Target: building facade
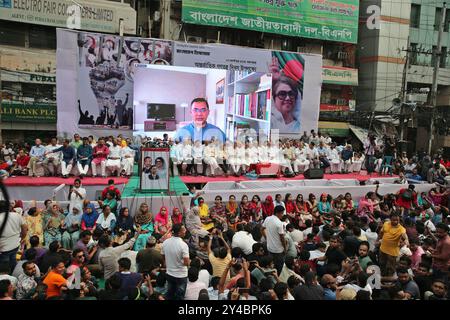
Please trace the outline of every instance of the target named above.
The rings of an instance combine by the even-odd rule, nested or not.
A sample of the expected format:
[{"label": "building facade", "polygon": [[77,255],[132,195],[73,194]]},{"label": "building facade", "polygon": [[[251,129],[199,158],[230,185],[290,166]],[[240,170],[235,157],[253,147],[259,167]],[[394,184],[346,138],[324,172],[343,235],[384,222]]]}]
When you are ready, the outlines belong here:
[{"label": "building facade", "polygon": [[4,0],[0,2],[0,93],[1,112],[0,125],[0,141],[30,141],[37,137],[49,138],[56,135],[56,119],[57,115],[56,96],[56,28],[73,28],[92,31],[110,33],[118,33],[121,18],[123,22],[124,33],[131,34],[136,34],[136,12],[129,4],[109,1],[80,1],[58,0],[30,2]]},{"label": "building facade", "polygon": [[[434,59],[433,51],[436,47],[444,1],[410,0],[381,0],[379,1],[361,1],[360,22],[358,52],[358,64],[360,72],[360,81],[357,95],[358,101],[357,110],[379,112],[391,112],[400,109],[393,104],[392,100],[399,97],[409,104],[404,111],[409,119],[407,131],[403,139],[408,141],[408,149],[426,150],[430,137],[430,128],[432,109],[427,102],[433,81]],[[440,66],[438,76],[438,88],[436,109],[435,136],[433,143],[433,150],[450,147],[450,138],[448,134],[448,129],[450,98],[450,68],[448,54],[450,42],[449,26],[450,18],[450,9],[447,8],[442,41],[442,55],[438,57]],[[381,9],[380,23],[379,28],[370,29],[361,25],[367,23],[371,5],[377,5]]]}]

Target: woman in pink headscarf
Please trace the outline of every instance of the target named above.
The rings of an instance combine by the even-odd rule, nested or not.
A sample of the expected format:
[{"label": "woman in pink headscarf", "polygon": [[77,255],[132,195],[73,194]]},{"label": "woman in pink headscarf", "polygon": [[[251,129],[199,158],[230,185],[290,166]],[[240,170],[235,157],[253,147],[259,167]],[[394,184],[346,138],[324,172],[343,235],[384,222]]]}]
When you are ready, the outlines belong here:
[{"label": "woman in pink headscarf", "polygon": [[172,217],[171,215],[172,223],[175,224],[181,224],[183,220],[183,216],[179,208],[173,208]]},{"label": "woman in pink headscarf", "polygon": [[167,207],[163,206],[164,207],[161,207],[159,212],[156,216],[154,220],[154,226],[155,230],[154,232],[155,234],[159,234],[161,237],[159,241],[162,243],[163,242],[167,239],[171,237],[172,222],[169,216]]}]

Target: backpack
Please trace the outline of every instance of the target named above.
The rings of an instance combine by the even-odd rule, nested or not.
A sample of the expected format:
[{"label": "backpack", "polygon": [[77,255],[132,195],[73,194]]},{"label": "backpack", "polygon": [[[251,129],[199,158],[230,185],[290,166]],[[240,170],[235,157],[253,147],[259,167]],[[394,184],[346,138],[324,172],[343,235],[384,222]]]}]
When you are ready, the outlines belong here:
[{"label": "backpack", "polygon": [[402,192],[401,196],[404,200],[409,201],[411,201],[413,198],[413,191],[409,189],[406,189],[406,190]]}]

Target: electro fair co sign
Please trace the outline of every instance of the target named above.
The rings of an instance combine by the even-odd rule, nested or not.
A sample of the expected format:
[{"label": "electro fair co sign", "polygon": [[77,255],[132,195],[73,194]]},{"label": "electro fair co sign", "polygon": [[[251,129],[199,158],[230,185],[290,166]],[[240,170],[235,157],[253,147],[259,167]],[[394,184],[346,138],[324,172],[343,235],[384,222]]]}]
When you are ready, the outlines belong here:
[{"label": "electro fair co sign", "polygon": [[[19,22],[59,27],[69,27],[73,26],[73,28],[104,32],[116,32],[119,26],[116,9],[108,6],[95,5],[81,2],[81,8],[78,4],[71,1],[59,0],[0,0],[0,19]],[[80,22],[74,24],[71,20]]]}]

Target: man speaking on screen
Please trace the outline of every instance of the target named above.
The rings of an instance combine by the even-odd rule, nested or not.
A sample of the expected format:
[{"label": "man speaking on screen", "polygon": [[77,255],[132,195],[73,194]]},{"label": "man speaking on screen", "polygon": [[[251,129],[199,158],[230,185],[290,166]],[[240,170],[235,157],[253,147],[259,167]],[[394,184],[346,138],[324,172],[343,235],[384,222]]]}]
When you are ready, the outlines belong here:
[{"label": "man speaking on screen", "polygon": [[226,139],[224,132],[216,126],[207,122],[208,117],[210,112],[209,105],[206,99],[202,98],[195,98],[191,103],[191,107],[192,123],[181,128],[177,131],[175,136],[175,140],[182,142],[184,138],[190,137],[193,142],[198,140],[202,142],[207,141],[216,140],[220,141],[224,143]]}]

